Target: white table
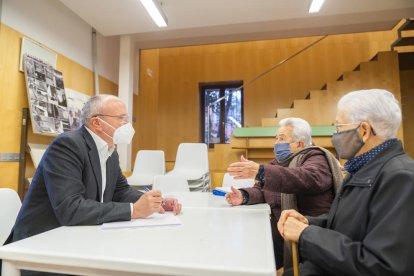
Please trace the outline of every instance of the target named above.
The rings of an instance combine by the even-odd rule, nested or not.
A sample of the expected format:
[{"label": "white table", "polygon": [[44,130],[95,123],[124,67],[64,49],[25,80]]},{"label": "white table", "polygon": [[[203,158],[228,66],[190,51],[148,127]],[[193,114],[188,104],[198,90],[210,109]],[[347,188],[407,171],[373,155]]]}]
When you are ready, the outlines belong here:
[{"label": "white table", "polygon": [[19,269],[25,269],[86,275],[147,275],[151,274],[188,275],[275,275],[275,268],[270,221],[267,213],[260,210],[251,210],[208,208],[188,208],[180,215],[183,225],[174,227],[142,228],[109,230],[103,230],[98,226],[82,226],[62,227],[13,243],[0,248],[0,256],[3,260],[3,275],[12,276],[19,275]]},{"label": "white table", "polygon": [[227,203],[224,196],[217,196],[207,192],[177,192],[175,193],[165,194],[164,197],[170,197],[177,198],[182,205],[183,209],[192,208],[212,208],[242,210],[260,210],[264,211],[268,214],[270,214],[271,210],[269,205],[265,203],[262,204],[248,205],[232,206]]}]

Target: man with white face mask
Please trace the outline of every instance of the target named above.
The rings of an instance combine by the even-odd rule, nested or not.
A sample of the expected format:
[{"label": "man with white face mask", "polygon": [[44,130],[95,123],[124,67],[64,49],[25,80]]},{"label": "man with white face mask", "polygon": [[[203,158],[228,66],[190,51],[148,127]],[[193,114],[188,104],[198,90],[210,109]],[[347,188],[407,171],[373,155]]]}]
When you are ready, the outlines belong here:
[{"label": "man with white face mask", "polygon": [[331,139],[340,158],[348,159],[344,167],[348,172],[328,214],[320,217],[306,217],[294,210],[287,210],[283,212],[278,223],[278,228],[283,237],[287,240],[298,242],[298,250],[302,262],[300,275],[375,275],[379,276],[414,275],[414,224],[412,218],[414,211],[414,161],[406,155],[401,143],[396,137],[402,116],[399,104],[392,93],[379,89],[349,92],[339,100],[335,126],[337,131]]},{"label": "man with white face mask", "polygon": [[282,273],[282,267],[286,268],[291,266],[290,254],[284,248],[283,240],[278,231],[276,226],[281,210],[295,208],[306,214],[319,215],[328,212],[335,193],[335,186],[339,185],[342,179],[338,162],[330,152],[320,147],[312,146],[311,127],[305,120],[298,118],[286,118],[281,120],[276,134],[274,147],[275,159],[268,164],[260,164],[247,160],[242,155],[241,162],[232,163],[228,168],[228,172],[235,178],[256,178],[256,185],[251,188],[236,189],[232,187],[232,192],[226,195],[227,202],[232,205],[266,203],[270,205],[272,211],[271,220],[275,258],[278,274]]},{"label": "man with white face mask", "polygon": [[[117,97],[109,95],[93,96],[85,105],[81,114],[83,126],[76,130],[67,132],[60,135],[50,144],[37,169],[14,226],[11,234],[6,243],[20,240],[61,226],[84,225],[98,225],[106,222],[117,221],[124,221],[146,217],[155,212],[173,211],[175,215],[180,213],[181,206],[176,199],[163,199],[160,191],[150,191],[146,193],[142,193],[129,186],[120,169],[116,144],[125,143],[130,143],[134,134],[134,130],[129,122],[126,107]],[[36,275],[33,271],[28,275]],[[42,271],[39,275],[45,275]]]}]

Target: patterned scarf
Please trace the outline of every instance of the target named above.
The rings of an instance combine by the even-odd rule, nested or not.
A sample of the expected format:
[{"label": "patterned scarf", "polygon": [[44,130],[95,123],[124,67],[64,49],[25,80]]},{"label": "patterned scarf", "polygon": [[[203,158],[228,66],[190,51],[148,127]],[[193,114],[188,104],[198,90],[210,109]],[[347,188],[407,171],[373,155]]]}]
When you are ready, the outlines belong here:
[{"label": "patterned scarf", "polygon": [[362,154],[358,156],[352,158],[347,161],[344,165],[344,167],[349,173],[354,174],[358,171],[366,164],[373,159],[382,151],[390,146],[398,142],[397,138],[393,138],[386,141],[381,144]]}]

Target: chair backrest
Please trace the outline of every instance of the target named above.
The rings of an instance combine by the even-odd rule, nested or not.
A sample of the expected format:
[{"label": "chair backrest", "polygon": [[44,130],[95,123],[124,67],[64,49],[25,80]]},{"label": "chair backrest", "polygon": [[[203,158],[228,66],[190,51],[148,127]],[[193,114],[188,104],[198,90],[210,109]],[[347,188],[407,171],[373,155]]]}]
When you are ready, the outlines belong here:
[{"label": "chair backrest", "polygon": [[136,156],[133,172],[133,175],[137,174],[154,175],[152,176],[165,174],[165,158],[164,151],[160,150],[139,150]]},{"label": "chair backrest", "polygon": [[179,176],[169,175],[159,175],[154,177],[153,188],[151,189],[156,190],[160,190],[163,194],[167,193],[180,192],[188,192],[190,191],[188,183],[185,179]]},{"label": "chair backrest", "polygon": [[178,148],[176,156],[176,161],[173,170],[182,170],[180,169],[189,170],[198,170],[204,172],[202,173],[206,173],[209,171],[208,156],[208,152],[207,145],[203,143],[181,143]]},{"label": "chair backrest", "polygon": [[127,178],[128,184],[135,186],[148,186],[152,185],[154,176],[159,175],[165,174],[165,158],[164,151],[160,150],[141,150],[137,153],[136,157],[133,171],[131,176]]},{"label": "chair backrest", "polygon": [[254,186],[254,184],[255,182],[253,178],[245,179],[234,179],[229,173],[225,173],[223,179],[222,187],[230,187],[232,186],[236,188],[246,188]]},{"label": "chair backrest", "polygon": [[35,169],[37,168],[48,146],[48,145],[43,144],[39,144],[29,143],[28,146],[29,146],[30,154]]},{"label": "chair backrest", "polygon": [[14,224],[21,206],[21,202],[19,196],[14,190],[6,188],[0,188],[0,246],[3,245],[9,235]]}]

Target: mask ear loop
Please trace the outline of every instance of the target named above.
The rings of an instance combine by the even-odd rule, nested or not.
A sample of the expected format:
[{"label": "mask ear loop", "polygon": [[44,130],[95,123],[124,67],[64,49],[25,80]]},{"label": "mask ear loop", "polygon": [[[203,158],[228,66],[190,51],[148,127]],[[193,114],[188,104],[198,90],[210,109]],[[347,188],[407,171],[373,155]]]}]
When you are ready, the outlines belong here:
[{"label": "mask ear loop", "polygon": [[[112,129],[116,130],[114,127],[107,122],[103,120],[100,118],[98,117],[100,116],[96,116],[99,120],[105,123],[111,127]],[[104,131],[102,130],[103,133],[111,139],[113,140],[113,137],[108,134]]]},{"label": "mask ear loop", "polygon": [[[376,132],[372,126],[369,122],[365,122],[370,126],[370,131],[374,137],[375,136],[377,135]],[[361,126],[362,122],[361,122],[359,126],[357,127]]]}]

